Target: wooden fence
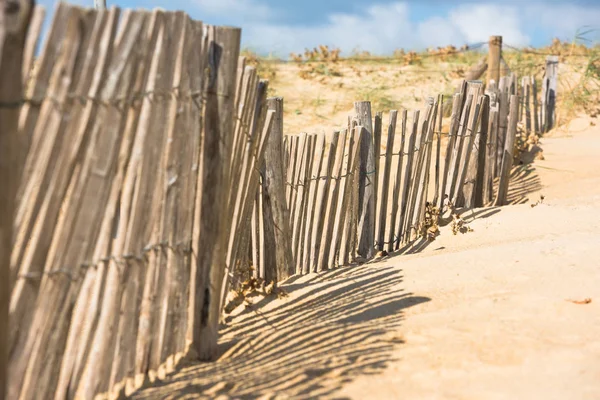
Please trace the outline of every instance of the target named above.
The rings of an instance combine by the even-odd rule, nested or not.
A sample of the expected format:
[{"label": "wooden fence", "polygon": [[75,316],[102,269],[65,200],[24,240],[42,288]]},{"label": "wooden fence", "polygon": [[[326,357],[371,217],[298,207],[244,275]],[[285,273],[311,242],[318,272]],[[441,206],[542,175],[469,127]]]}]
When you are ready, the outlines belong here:
[{"label": "wooden fence", "polygon": [[[25,47],[23,79],[27,82],[18,128],[28,151],[20,177],[10,273],[11,292],[8,337],[9,366],[8,399],[90,398],[99,393],[127,394],[175,369],[182,359],[212,360],[217,354],[218,323],[230,288],[240,286],[235,274],[250,263],[265,283],[374,258],[376,251],[395,252],[425,234],[435,218],[430,205],[479,206],[505,203],[517,132],[519,105],[515,76],[484,92],[481,81],[464,82],[453,97],[449,133],[442,132],[444,97],[428,98],[424,111],[390,111],[385,126],[382,112],[372,115],[370,103],[358,101],[345,129],[330,135],[283,135],[283,99],[266,97],[268,84],[240,56],[240,29],[206,25],[180,12],[82,9],[59,2],[41,54],[34,63],[33,53],[43,18],[34,18]],[[554,121],[547,110],[543,121]]]},{"label": "wooden fence", "polygon": [[33,69],[20,117],[20,134],[31,143],[25,164],[15,220],[15,234],[10,273],[12,288],[8,345],[10,359],[8,399],[87,398],[111,388],[128,394],[154,376],[171,371],[182,357],[209,359],[215,358],[223,284],[228,270],[236,261],[245,232],[249,232],[251,206],[258,183],[257,166],[261,165],[274,113],[266,109],[266,81],[260,81],[255,70],[239,59],[240,29],[204,25],[182,13],[83,9],[59,3],[46,41]]}]

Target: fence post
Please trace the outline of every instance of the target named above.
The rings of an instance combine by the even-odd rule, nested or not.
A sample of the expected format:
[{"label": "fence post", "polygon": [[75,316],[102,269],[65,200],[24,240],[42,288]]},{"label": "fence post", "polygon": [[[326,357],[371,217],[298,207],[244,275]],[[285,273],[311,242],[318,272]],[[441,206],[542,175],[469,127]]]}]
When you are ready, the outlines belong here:
[{"label": "fence post", "polygon": [[500,76],[500,67],[502,55],[502,36],[491,36],[489,39],[488,67],[487,79],[487,83],[489,84],[490,80],[494,80],[495,82],[499,82]]},{"label": "fence post", "polygon": [[360,145],[358,209],[359,215],[357,231],[358,239],[358,247],[357,252],[359,256],[365,259],[370,259],[374,256],[375,224],[375,177],[377,173],[375,169],[373,127],[371,108],[371,104],[368,100],[367,101],[355,102],[355,111],[360,125],[364,127],[366,132],[361,137]]},{"label": "fence post", "polygon": [[8,334],[8,319],[11,288],[9,276],[13,231],[13,217],[16,204],[16,194],[18,189],[21,161],[25,159],[21,154],[22,148],[18,132],[18,121],[23,93],[22,70],[24,46],[35,1],[22,1],[16,4],[21,7],[8,7],[5,0],[0,0],[0,9],[3,14],[0,18],[0,181],[2,185],[0,192],[0,400],[6,399],[8,352],[7,346]]},{"label": "fence post", "polygon": [[265,256],[265,282],[282,280],[294,274],[294,265],[292,252],[288,210],[285,197],[285,182],[283,160],[283,97],[267,98],[267,108],[275,112],[272,128],[266,145],[263,168],[264,185],[263,192],[264,199],[265,241],[263,258]]},{"label": "fence post", "polygon": [[505,205],[507,198],[509,181],[510,179],[510,172],[513,162],[514,147],[518,120],[518,115],[519,99],[518,95],[511,95],[510,100],[510,109],[507,134],[503,152],[497,197],[495,202],[495,206],[501,206]]},{"label": "fence post", "polygon": [[544,78],[542,86],[542,111],[541,109],[542,120],[541,125],[543,133],[547,132],[554,127],[556,118],[555,113],[555,105],[556,101],[558,65],[559,60],[558,56],[548,56],[546,59],[546,66]]},{"label": "fence post", "polygon": [[94,0],[94,7],[97,9],[105,9],[107,8],[106,4],[106,0]]}]

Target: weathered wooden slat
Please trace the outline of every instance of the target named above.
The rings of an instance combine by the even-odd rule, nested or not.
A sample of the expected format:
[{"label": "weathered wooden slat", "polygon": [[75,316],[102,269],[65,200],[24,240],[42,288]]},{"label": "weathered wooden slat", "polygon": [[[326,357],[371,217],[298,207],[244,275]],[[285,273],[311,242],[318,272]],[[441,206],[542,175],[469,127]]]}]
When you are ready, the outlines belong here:
[{"label": "weathered wooden slat", "polygon": [[358,255],[367,260],[372,258],[374,254],[375,216],[375,176],[377,173],[375,161],[373,136],[374,134],[371,110],[371,103],[367,101],[355,102],[354,106],[359,125],[363,126],[367,132],[361,145],[361,161],[359,181],[358,207],[360,214],[357,229],[357,234],[358,246],[357,251]]},{"label": "weathered wooden slat", "polygon": [[207,31],[208,39],[208,60],[207,67],[209,73],[206,86],[203,151],[208,155],[204,158],[203,175],[203,183],[204,187],[200,220],[201,226],[200,240],[205,250],[198,253],[199,263],[198,272],[206,274],[209,279],[199,284],[196,294],[201,296],[194,304],[202,306],[195,312],[202,313],[194,330],[196,334],[193,343],[199,359],[206,360],[215,359],[217,352],[218,324],[220,315],[222,287],[225,274],[228,234],[226,227],[227,201],[230,185],[230,161],[234,127],[232,118],[234,103],[237,63],[240,51],[240,42],[241,30],[237,28],[208,26]]},{"label": "weathered wooden slat", "polygon": [[495,203],[496,206],[501,206],[506,204],[510,175],[512,166],[518,119],[518,107],[519,99],[517,95],[511,95],[510,100],[510,109],[508,129],[502,162],[498,192]]},{"label": "weathered wooden slat", "polygon": [[333,224],[332,242],[332,247],[329,251],[328,262],[329,268],[337,267],[343,263],[343,252],[347,251],[347,243],[343,239],[346,227],[348,225],[349,217],[348,212],[351,201],[351,189],[354,175],[352,172],[353,152],[356,148],[355,143],[355,131],[346,129],[347,137],[344,153],[344,160],[341,173],[339,195],[337,203],[337,211],[335,215],[335,220]]},{"label": "weathered wooden slat", "polygon": [[380,251],[384,250],[385,242],[386,225],[388,214],[388,207],[389,189],[393,157],[393,150],[397,119],[397,110],[390,111],[386,146],[385,161],[383,173],[383,178],[381,184],[382,191],[381,192],[379,211],[379,222],[377,240],[377,249]]},{"label": "weathered wooden slat", "polygon": [[463,151],[464,137],[467,131],[471,114],[471,109],[473,102],[473,95],[469,93],[460,119],[460,124],[457,131],[456,140],[452,153],[452,158],[451,160],[448,178],[447,194],[450,200],[454,199],[456,191],[462,152]]},{"label": "weathered wooden slat", "polygon": [[301,257],[302,273],[305,274],[311,272],[310,265],[310,259],[312,243],[311,243],[317,199],[317,195],[319,188],[319,178],[321,175],[324,162],[326,139],[324,134],[319,134],[317,138],[316,150],[314,156],[314,161],[308,187],[309,188],[308,193],[305,224],[303,234],[303,250]]},{"label": "weathered wooden slat", "polygon": [[540,129],[539,110],[538,112],[539,105],[537,95],[538,97],[537,83],[535,77],[531,75],[532,95],[533,109],[533,113],[532,117],[534,126],[534,131],[535,135],[540,134]]},{"label": "weathered wooden slat", "polygon": [[465,176],[468,166],[470,154],[472,150],[472,145],[476,134],[475,130],[470,131],[477,119],[480,115],[473,112],[479,102],[483,89],[482,83],[478,81],[472,81],[468,83],[467,95],[473,95],[473,103],[471,106],[471,111],[469,117],[466,121],[466,129],[459,143],[459,151],[457,160],[458,166],[454,190],[450,196],[455,206],[464,206],[464,189],[463,185],[465,180]]},{"label": "weathered wooden slat", "polygon": [[432,202],[434,205],[438,204],[439,199],[440,195],[440,185],[441,163],[441,144],[442,126],[444,113],[443,110],[444,99],[443,95],[439,95],[438,100],[439,107],[438,108],[438,115],[437,120],[438,124],[436,134],[435,136],[436,140],[436,147],[435,170],[435,181],[434,196]]},{"label": "weathered wooden slat", "polygon": [[505,146],[507,127],[508,122],[509,104],[509,100],[510,98],[507,89],[501,90],[500,94],[498,98],[499,102],[498,127],[497,146],[496,165],[495,169],[496,173],[495,177],[498,177],[501,169],[501,165],[503,154],[503,150]]},{"label": "weathered wooden slat", "polygon": [[363,127],[353,126],[349,139],[346,166],[343,173],[345,175],[341,181],[340,196],[332,240],[334,247],[329,256],[329,266],[333,265],[337,256],[337,264],[342,265],[346,264],[348,260],[348,253],[351,248],[349,242],[344,240],[351,235],[347,227],[351,226],[350,221],[353,217],[350,213],[352,210],[350,202],[352,196],[352,192],[357,189],[355,184],[358,173],[360,152],[360,143],[362,135],[367,135]]},{"label": "weathered wooden slat", "polygon": [[404,149],[405,145],[405,141],[407,121],[407,110],[403,109],[401,116],[401,133],[397,164],[392,196],[392,208],[390,213],[390,217],[388,225],[388,234],[387,249],[388,253],[392,252],[399,241],[399,239],[396,235],[396,222],[399,217],[397,212],[400,208],[400,197],[402,185],[402,170],[405,151]]},{"label": "weathered wooden slat", "polygon": [[558,89],[558,56],[546,56],[546,68],[544,72],[544,79],[542,82],[542,110],[541,115],[542,121],[541,123],[542,133],[546,133],[553,128],[556,122],[556,93]]},{"label": "weathered wooden slat", "polygon": [[412,240],[413,231],[417,229],[417,225],[419,216],[419,210],[425,189],[424,184],[425,176],[428,169],[426,163],[429,145],[431,144],[431,139],[433,135],[433,128],[432,119],[435,114],[435,108],[434,99],[431,97],[427,99],[427,104],[424,118],[421,125],[421,133],[419,142],[419,149],[412,179],[407,212],[407,216],[405,226],[405,231],[404,242],[407,243]]},{"label": "weathered wooden slat", "polygon": [[304,207],[306,194],[305,193],[312,166],[314,147],[314,136],[305,133],[301,136],[302,148],[300,163],[301,161],[301,167],[297,170],[299,171],[298,178],[295,182],[296,186],[293,201],[295,204],[293,222],[293,252],[296,265],[296,275],[301,273],[299,266],[300,264],[300,239],[304,213]]},{"label": "weathered wooden slat", "polygon": [[[468,154],[468,159],[465,166],[465,176],[462,187],[464,199],[464,206],[468,208],[481,207],[482,192],[483,172],[485,156],[485,145],[487,138],[487,132],[489,116],[489,97],[486,95],[480,95],[478,103],[479,109],[478,120],[473,127],[472,136],[471,150]],[[479,195],[479,202],[477,198]]]},{"label": "weathered wooden slat", "polygon": [[484,184],[484,192],[483,196],[484,200],[484,205],[488,205],[492,202],[494,193],[493,184],[495,172],[497,149],[498,125],[498,117],[499,111],[497,103],[490,110],[487,146],[486,162]]},{"label": "weathered wooden slat", "polygon": [[444,201],[446,195],[449,195],[449,190],[448,181],[451,169],[453,168],[452,163],[453,150],[455,145],[459,127],[459,122],[461,115],[462,94],[458,93],[453,96],[453,102],[451,118],[448,135],[448,140],[445,153],[444,170],[442,177],[442,181],[440,189],[439,203],[436,203],[441,211]]},{"label": "weathered wooden slat", "polygon": [[36,27],[30,28],[32,10],[35,1],[24,1],[16,3],[2,2],[0,13],[0,81],[0,141],[0,182],[2,182],[2,190],[0,194],[0,400],[10,399],[7,386],[12,383],[9,379],[9,365],[7,364],[9,356],[9,308],[11,288],[14,277],[11,278],[11,255],[14,232],[13,223],[17,204],[16,201],[22,167],[27,149],[20,137],[19,126],[19,113],[24,91],[22,79],[22,71],[27,62],[27,54],[24,55],[24,48],[28,34]]},{"label": "weathered wooden slat", "polygon": [[327,200],[323,225],[323,231],[319,247],[317,270],[322,271],[336,266],[328,262],[330,258],[329,256],[331,252],[335,253],[335,245],[332,239],[334,235],[335,221],[341,211],[338,206],[338,202],[340,195],[340,191],[344,163],[344,157],[348,135],[348,131],[344,130],[340,132],[331,174],[331,182]]},{"label": "weathered wooden slat", "polygon": [[27,83],[31,79],[35,77],[32,75],[35,57],[35,52],[39,42],[46,12],[45,7],[40,5],[36,5],[33,10],[30,21],[24,48],[23,51],[23,55],[22,72],[23,82]]},{"label": "weathered wooden slat", "polygon": [[317,146],[318,138],[316,135],[310,135],[310,142],[308,148],[309,152],[307,154],[306,165],[301,186],[302,190],[299,194],[301,202],[299,206],[296,245],[296,274],[303,274],[304,244],[305,233],[307,228],[308,212],[308,207],[310,196],[311,179],[313,175],[313,167],[315,163],[315,158]]},{"label": "weathered wooden slat", "polygon": [[322,270],[319,265],[319,255],[323,230],[327,212],[327,202],[329,195],[331,181],[337,148],[339,144],[339,131],[335,131],[331,137],[327,153],[327,157],[321,169],[318,179],[319,186],[318,190],[314,217],[313,220],[313,227],[310,252],[309,265],[309,270],[313,272],[318,272]]},{"label": "weathered wooden slat", "polygon": [[373,180],[373,194],[374,210],[373,233],[373,247],[376,248],[376,243],[375,243],[379,229],[379,217],[380,209],[379,211],[381,192],[382,189],[379,183],[381,170],[380,166],[381,156],[381,149],[383,114],[382,112],[377,112],[374,119],[373,142],[374,172],[372,176]]},{"label": "weathered wooden slat", "polygon": [[484,96],[479,96],[470,120],[464,140],[463,149],[458,174],[458,178],[456,184],[456,190],[451,200],[454,205],[461,204],[461,206],[471,207],[467,205],[467,199],[471,202],[471,197],[474,191],[474,181],[468,182],[468,187],[465,188],[465,184],[469,171],[474,145],[476,141],[477,129],[481,119],[481,110],[483,106]]},{"label": "weathered wooden slat", "polygon": [[406,148],[407,160],[406,168],[404,174],[403,187],[400,208],[400,216],[396,230],[396,235],[397,239],[396,250],[398,250],[405,239],[404,235],[405,231],[405,222],[407,218],[407,214],[412,174],[413,176],[413,167],[416,150],[416,144],[419,122],[420,110],[413,111],[412,124],[412,128],[408,143],[408,147]]},{"label": "weathered wooden slat", "polygon": [[289,223],[289,213],[285,198],[286,180],[284,172],[284,165],[282,144],[283,138],[283,98],[269,98],[267,102],[268,109],[275,111],[273,125],[265,151],[264,164],[265,168],[264,179],[264,197],[265,205],[264,212],[266,224],[272,226],[272,236],[266,236],[265,253],[274,255],[265,266],[265,280],[268,282],[286,279],[295,272],[294,268]]},{"label": "weathered wooden slat", "polygon": [[485,95],[481,111],[481,119],[474,146],[471,168],[467,176],[467,180],[475,180],[474,194],[472,196],[473,200],[466,206],[479,207],[484,207],[484,189],[487,152],[487,147],[489,131],[489,117],[490,111],[489,96]]}]

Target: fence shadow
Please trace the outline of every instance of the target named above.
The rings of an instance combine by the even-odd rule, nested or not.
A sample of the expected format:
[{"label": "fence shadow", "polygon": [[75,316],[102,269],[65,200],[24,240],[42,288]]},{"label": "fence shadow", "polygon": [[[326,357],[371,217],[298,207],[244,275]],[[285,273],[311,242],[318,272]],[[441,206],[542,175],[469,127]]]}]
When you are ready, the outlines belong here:
[{"label": "fence shadow", "polygon": [[332,395],[356,376],[380,373],[393,358],[393,350],[404,342],[394,334],[403,320],[403,309],[432,300],[402,290],[402,270],[392,266],[363,265],[336,269],[319,275],[306,282],[292,282],[282,286],[290,293],[302,291],[297,297],[272,309],[264,310],[264,306],[273,300],[265,299],[235,317],[232,322],[221,330],[222,354],[218,361],[187,366],[162,381],[133,394],[132,399],[173,399],[229,397],[240,399],[272,398],[276,395],[297,398],[312,398]]},{"label": "fence shadow", "polygon": [[519,204],[526,204],[528,201],[528,195],[542,189],[542,184],[533,164],[524,164],[514,168],[511,173],[510,182],[507,198],[508,204],[514,205]]}]

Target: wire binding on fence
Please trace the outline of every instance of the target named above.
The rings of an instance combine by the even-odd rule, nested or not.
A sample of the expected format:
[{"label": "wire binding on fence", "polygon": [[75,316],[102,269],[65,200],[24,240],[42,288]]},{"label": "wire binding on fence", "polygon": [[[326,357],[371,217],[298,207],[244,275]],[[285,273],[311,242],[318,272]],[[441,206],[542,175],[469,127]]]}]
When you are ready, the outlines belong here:
[{"label": "wire binding on fence", "polygon": [[100,258],[98,261],[90,263],[84,262],[80,264],[78,268],[69,269],[65,268],[53,269],[48,271],[32,273],[22,273],[17,275],[17,279],[36,280],[40,280],[45,276],[52,278],[58,275],[66,275],[72,282],[80,278],[76,276],[78,270],[83,271],[92,268],[96,269],[101,264],[105,264],[111,261],[118,265],[127,265],[129,261],[134,261],[143,262],[146,258],[147,254],[153,251],[162,251],[169,250],[175,253],[187,255],[192,253],[192,241],[188,240],[170,244],[167,241],[146,245],[139,254],[125,254],[118,256],[111,256]]}]

